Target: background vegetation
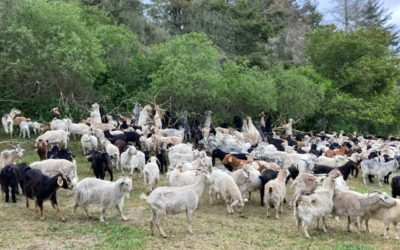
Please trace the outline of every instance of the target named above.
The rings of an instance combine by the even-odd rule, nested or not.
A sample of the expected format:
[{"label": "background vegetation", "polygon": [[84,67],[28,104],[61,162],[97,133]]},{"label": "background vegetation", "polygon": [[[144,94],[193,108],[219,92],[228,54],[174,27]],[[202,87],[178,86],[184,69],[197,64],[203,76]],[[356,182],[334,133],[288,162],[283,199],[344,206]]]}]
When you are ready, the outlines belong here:
[{"label": "background vegetation", "polygon": [[41,120],[50,119],[49,108],[59,105],[64,113],[78,119],[86,115],[84,111],[89,104],[96,101],[104,105],[108,111],[129,112],[137,99],[142,103],[158,93],[157,102],[169,101],[169,107],[174,114],[187,109],[192,114],[202,114],[207,108],[214,111],[216,122],[232,120],[233,115],[249,115],[255,118],[263,111],[278,117],[300,119],[299,129],[359,131],[381,135],[399,134],[400,107],[398,103],[400,70],[396,27],[388,24],[390,16],[381,6],[381,0],[336,0],[338,5],[335,24],[321,24],[322,16],[311,1],[275,0],[196,0],[154,0],[150,1],[128,0],[113,1],[107,0],[1,0],[0,5],[0,105],[0,113],[7,113],[11,107],[19,107],[25,116]]}]

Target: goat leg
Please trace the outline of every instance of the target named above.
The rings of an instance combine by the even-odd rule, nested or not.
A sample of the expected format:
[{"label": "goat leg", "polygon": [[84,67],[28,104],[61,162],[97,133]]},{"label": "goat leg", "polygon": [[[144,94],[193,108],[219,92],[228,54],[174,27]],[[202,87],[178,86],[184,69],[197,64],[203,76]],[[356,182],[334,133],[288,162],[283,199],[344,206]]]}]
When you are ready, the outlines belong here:
[{"label": "goat leg", "polygon": [[63,214],[56,203],[55,205],[54,203],[53,207],[55,211],[59,214],[62,222],[65,222],[66,220]]},{"label": "goat leg", "polygon": [[396,240],[399,240],[398,232],[397,228],[397,224],[399,223],[393,223],[394,229],[394,235],[396,236],[394,236]]},{"label": "goat leg", "polygon": [[188,232],[191,234],[193,234],[192,225],[192,221],[193,211],[191,210],[187,210],[186,212],[187,218],[188,228]]},{"label": "goat leg", "polygon": [[117,205],[116,206],[116,207],[120,214],[123,221],[127,221],[128,219],[129,218],[125,217],[122,210],[123,202],[122,202]]}]

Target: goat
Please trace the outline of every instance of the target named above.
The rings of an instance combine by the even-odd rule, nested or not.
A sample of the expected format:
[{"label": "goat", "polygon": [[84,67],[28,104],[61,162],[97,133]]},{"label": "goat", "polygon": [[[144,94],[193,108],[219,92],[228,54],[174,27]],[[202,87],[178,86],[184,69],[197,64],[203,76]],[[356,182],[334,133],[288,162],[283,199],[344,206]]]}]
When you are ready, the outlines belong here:
[{"label": "goat", "polygon": [[41,139],[35,143],[35,149],[41,161],[47,159],[47,155],[50,149],[50,146],[48,142]]},{"label": "goat", "polygon": [[317,174],[327,174],[333,170],[334,169],[338,169],[341,173],[343,176],[344,180],[348,180],[347,179],[353,169],[357,168],[355,167],[356,163],[351,160],[350,160],[345,164],[337,168],[334,168],[327,166],[318,165],[314,166],[314,173]]},{"label": "goat", "polygon": [[390,207],[383,207],[374,211],[371,213],[365,215],[363,219],[365,221],[366,229],[369,233],[370,231],[369,225],[368,223],[370,219],[375,219],[379,221],[382,221],[384,226],[384,239],[386,240],[389,238],[387,233],[389,229],[390,224],[392,223],[394,227],[395,237],[395,239],[399,240],[399,236],[397,234],[397,226],[400,222],[400,201],[399,199],[395,199],[396,203],[394,206]]},{"label": "goat", "polygon": [[86,178],[79,182],[76,186],[74,190],[75,194],[74,196],[73,215],[78,207],[82,207],[89,218],[90,218],[88,207],[91,204],[100,204],[100,221],[104,223],[104,214],[107,208],[114,206],[116,207],[122,218],[125,222],[127,219],[122,212],[125,198],[132,190],[132,180],[127,177],[120,177],[117,181],[113,182],[109,181],[101,180],[94,178]]},{"label": "goat", "polygon": [[110,141],[106,139],[102,141],[102,145],[104,149],[108,154],[111,160],[112,166],[116,168],[117,169],[119,169],[120,157],[120,153],[118,147],[117,147],[110,142]]},{"label": "goat", "polygon": [[210,183],[211,182],[209,191],[210,205],[214,204],[214,197],[217,197],[218,193],[222,198],[225,201],[228,213],[233,215],[234,209],[239,208],[237,209],[242,209],[244,205],[244,202],[240,191],[238,186],[233,178],[226,172],[221,170],[216,169],[212,171]]},{"label": "goat", "polygon": [[42,124],[38,122],[32,122],[31,124],[31,128],[32,128],[35,135],[37,135],[39,132],[41,128]]},{"label": "goat", "polygon": [[5,201],[9,203],[9,189],[11,189],[11,194],[12,200],[15,204],[16,202],[16,194],[18,191],[18,186],[19,180],[17,172],[12,166],[8,165],[1,170],[0,175],[0,183],[2,192],[6,193]]},{"label": "goat", "polygon": [[363,181],[366,186],[367,184],[367,180],[368,175],[377,175],[378,177],[379,182],[379,186],[383,187],[382,181],[383,177],[389,173],[390,172],[395,172],[399,166],[399,162],[395,159],[391,161],[387,162],[379,162],[374,159],[370,160],[364,160],[360,163],[362,172],[363,174]]},{"label": "goat", "polygon": [[25,150],[19,147],[21,146],[18,145],[16,146],[12,146],[15,148],[11,150],[3,150],[0,154],[0,169],[7,165],[11,164],[15,164],[15,163],[18,158],[21,159],[22,159],[23,155],[23,153]]},{"label": "goat", "polygon": [[74,159],[73,158],[74,156],[70,150],[61,148],[60,149],[59,145],[54,145],[50,151],[48,151],[47,158],[48,159],[63,159],[73,162]]},{"label": "goat", "polygon": [[350,225],[352,222],[356,224],[357,233],[359,233],[360,219],[364,217],[367,214],[372,213],[377,210],[383,207],[391,207],[395,205],[396,201],[385,193],[377,191],[370,193],[366,195],[353,191],[341,190],[336,190],[333,199],[333,205],[332,214],[337,215],[348,216],[347,231],[350,232]]},{"label": "goat", "polygon": [[15,116],[21,114],[21,111],[15,108],[11,109],[10,113],[6,114],[2,117],[2,123],[5,133],[12,137],[13,131],[13,125],[14,121],[13,121]]},{"label": "goat", "polygon": [[69,133],[63,130],[51,130],[53,131],[48,131],[38,137],[37,136],[36,142],[40,141],[38,140],[42,140],[46,141],[51,144],[60,143],[62,143],[63,144],[65,148],[67,148],[69,137]]},{"label": "goat", "polygon": [[296,197],[294,203],[294,216],[296,219],[296,223],[299,231],[300,227],[302,227],[305,237],[310,238],[309,233],[308,235],[307,227],[312,221],[315,217],[319,221],[320,218],[322,218],[323,224],[323,229],[325,233],[327,230],[326,221],[326,217],[331,213],[333,206],[333,199],[335,184],[336,184],[335,179],[340,175],[340,171],[331,171],[330,175],[323,181],[322,187],[316,189],[315,192],[309,195],[303,195],[301,194]]},{"label": "goat", "polygon": [[54,118],[51,122],[50,124],[51,130],[63,130],[68,132],[68,128],[67,121],[66,119],[60,119]]},{"label": "goat", "polygon": [[67,118],[69,119],[66,119],[67,128],[71,135],[73,135],[75,139],[76,134],[82,136],[88,133],[89,133],[90,129],[91,128],[87,125],[82,123],[73,123],[71,119]]},{"label": "goat", "polygon": [[104,179],[105,175],[105,173],[107,170],[110,176],[110,181],[114,180],[113,179],[113,173],[111,161],[109,156],[108,153],[95,150],[93,150],[92,152],[91,150],[91,155],[87,156],[88,161],[91,162],[91,167],[96,177],[97,178]]},{"label": "goat", "polygon": [[235,171],[231,174],[239,188],[240,192],[241,192],[242,196],[247,192],[249,193],[249,200],[251,197],[251,192],[252,192],[256,190],[260,190],[260,187],[262,183],[260,177],[260,172],[249,165],[244,165],[242,168]]},{"label": "goat", "polygon": [[264,203],[266,207],[267,215],[268,218],[269,216],[269,209],[272,205],[276,212],[275,215],[276,219],[279,219],[279,212],[283,214],[283,209],[282,205],[286,195],[286,185],[285,187],[286,178],[289,174],[289,171],[285,169],[280,169],[277,178],[268,182],[265,186],[264,188],[265,190]]},{"label": "goat", "polygon": [[145,163],[145,156],[143,152],[139,151],[138,152],[134,146],[129,146],[127,150],[121,154],[121,170],[124,175],[124,169],[128,169],[130,173],[130,176],[132,176],[135,169],[138,169],[142,174]]},{"label": "goat", "polygon": [[44,174],[50,177],[52,177],[59,173],[69,177],[73,184],[76,184],[79,180],[77,172],[77,168],[76,163],[74,160],[73,162],[63,159],[48,159],[46,160],[34,162],[30,164],[30,168],[35,169],[39,169]]},{"label": "goat", "polygon": [[30,128],[32,124],[32,122],[28,120],[29,121],[23,121],[19,124],[20,130],[20,132],[19,136],[23,138],[30,138]]},{"label": "goat", "polygon": [[243,164],[247,164],[250,163],[250,164],[254,161],[250,160],[241,160],[237,158],[230,154],[227,154],[222,161],[222,162],[224,165],[226,167],[231,171],[239,169]]},{"label": "goat", "polygon": [[26,197],[26,205],[29,209],[29,199],[35,199],[36,205],[38,205],[40,209],[40,219],[44,220],[43,206],[43,202],[48,199],[50,199],[52,207],[58,212],[63,222],[65,221],[65,217],[58,207],[56,195],[58,188],[71,189],[73,187],[70,178],[62,174],[58,173],[54,177],[49,177],[42,173],[40,170],[36,169],[26,168],[24,175],[24,193]]},{"label": "goat", "polygon": [[400,176],[396,176],[392,178],[391,186],[392,192],[392,197],[395,198],[398,196],[400,196]]},{"label": "goat", "polygon": [[82,135],[81,139],[81,143],[82,149],[84,154],[88,154],[90,151],[95,150],[97,149],[98,143],[97,137],[88,133],[83,135]]},{"label": "goat", "polygon": [[156,225],[164,239],[166,235],[161,226],[162,220],[166,214],[174,214],[182,212],[186,212],[188,227],[188,231],[191,235],[193,233],[192,226],[192,217],[194,212],[197,208],[199,201],[205,187],[207,179],[209,181],[209,171],[204,170],[200,170],[196,173],[200,176],[194,184],[180,187],[159,187],[152,191],[152,192],[148,197],[143,194],[139,197],[147,202],[152,212],[150,227],[152,235],[154,235],[154,227]]},{"label": "goat", "polygon": [[152,156],[144,167],[143,171],[144,181],[146,192],[148,194],[156,187],[159,180],[160,179],[159,174],[160,171],[159,168],[157,164],[158,160],[156,157]]},{"label": "goat", "polygon": [[[212,163],[214,167],[215,165],[215,159],[217,158],[223,161],[224,157],[230,153],[227,153],[218,148],[212,151]],[[231,153],[231,155],[232,155],[238,159],[243,160],[247,160],[248,156],[248,154]]]}]

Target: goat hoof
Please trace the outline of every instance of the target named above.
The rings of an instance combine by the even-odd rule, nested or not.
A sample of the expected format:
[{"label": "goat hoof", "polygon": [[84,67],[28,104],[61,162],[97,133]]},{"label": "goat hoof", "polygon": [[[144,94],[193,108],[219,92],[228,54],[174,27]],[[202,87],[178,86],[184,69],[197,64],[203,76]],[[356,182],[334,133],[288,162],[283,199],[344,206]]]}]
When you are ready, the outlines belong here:
[{"label": "goat hoof", "polygon": [[123,222],[124,221],[128,221],[128,218],[126,217],[122,217]]},{"label": "goat hoof", "polygon": [[40,217],[40,220],[43,221],[44,221],[44,217]]}]

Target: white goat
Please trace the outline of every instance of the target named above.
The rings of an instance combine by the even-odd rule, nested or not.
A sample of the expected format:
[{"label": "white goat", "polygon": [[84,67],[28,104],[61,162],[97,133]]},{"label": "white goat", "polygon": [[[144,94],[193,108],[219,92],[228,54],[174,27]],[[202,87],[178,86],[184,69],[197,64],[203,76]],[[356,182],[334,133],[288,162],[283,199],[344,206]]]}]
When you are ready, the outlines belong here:
[{"label": "white goat", "polygon": [[211,183],[209,191],[210,205],[214,204],[214,196],[217,200],[217,196],[220,195],[226,204],[227,210],[229,214],[233,214],[235,209],[242,209],[244,205],[244,202],[239,188],[232,177],[226,172],[215,168],[212,172],[210,181]]},{"label": "white goat", "polygon": [[188,232],[192,235],[192,217],[194,212],[197,208],[200,198],[209,179],[209,171],[203,170],[197,172],[201,176],[194,184],[180,187],[159,187],[152,191],[152,192],[148,197],[143,194],[139,198],[146,200],[152,212],[150,227],[152,235],[154,235],[154,226],[157,226],[162,236],[167,237],[161,227],[161,223],[166,214],[174,214],[184,212],[186,212],[188,227]]},{"label": "white goat", "polygon": [[90,151],[95,150],[97,149],[98,143],[97,137],[88,133],[89,134],[84,134],[81,138],[81,144],[83,151],[84,154],[88,154]]},{"label": "white goat", "polygon": [[35,135],[37,135],[39,132],[42,125],[42,124],[38,122],[35,122],[31,123],[31,128],[32,128]]},{"label": "white goat", "polygon": [[150,105],[146,105],[140,112],[139,118],[137,124],[139,127],[143,127],[148,123],[150,119],[150,115],[151,115],[153,109],[152,108]]},{"label": "white goat", "polygon": [[13,121],[15,116],[21,114],[21,111],[15,108],[11,109],[10,113],[6,114],[2,117],[2,123],[5,133],[12,137],[13,131],[13,125],[14,121]]},{"label": "white goat", "polygon": [[145,156],[143,152],[139,151],[138,152],[134,146],[129,146],[127,150],[124,151],[121,155],[121,170],[124,175],[124,169],[128,169],[130,173],[130,176],[132,176],[135,169],[138,169],[142,174],[145,164]]},{"label": "white goat", "polygon": [[95,178],[86,178],[79,182],[76,186],[74,190],[75,193],[74,198],[73,214],[79,206],[83,208],[87,216],[90,217],[88,207],[91,204],[96,204],[100,205],[100,221],[104,223],[104,214],[106,209],[115,206],[120,214],[122,218],[125,222],[127,219],[122,212],[124,204],[124,200],[127,195],[132,191],[132,179],[125,177],[120,177],[117,181],[113,182],[99,179]]},{"label": "white goat", "polygon": [[394,206],[396,203],[395,199],[392,198],[385,193],[377,191],[371,193],[367,195],[359,193],[360,192],[340,190],[336,189],[333,200],[333,205],[332,214],[335,215],[348,216],[347,231],[350,232],[350,224],[355,222],[357,233],[359,233],[360,219],[366,215],[371,213],[384,207],[388,208]]},{"label": "white goat", "polygon": [[32,168],[41,170],[44,174],[50,177],[52,177],[60,173],[64,175],[68,176],[73,184],[76,184],[79,180],[77,172],[77,168],[76,161],[71,162],[67,160],[61,159],[48,159],[46,160],[34,162],[29,165]]},{"label": "white goat", "polygon": [[158,159],[154,156],[152,156],[144,167],[143,171],[144,181],[146,192],[148,194],[156,187],[159,180],[160,179],[159,174],[159,168],[157,164]]},{"label": "white goat", "polygon": [[363,219],[365,222],[366,228],[369,233],[370,231],[369,225],[368,223],[370,219],[375,219],[379,221],[382,221],[384,226],[384,239],[386,240],[389,238],[387,233],[389,229],[390,224],[393,224],[394,228],[394,234],[395,232],[394,238],[398,240],[399,238],[398,234],[397,233],[397,226],[400,222],[400,201],[399,199],[395,199],[396,203],[395,205],[389,208],[387,207],[383,207],[371,213],[366,214]]},{"label": "white goat", "polygon": [[326,217],[331,213],[333,206],[333,201],[334,189],[336,184],[335,180],[340,174],[339,170],[334,170],[330,172],[328,177],[324,179],[322,186],[316,189],[315,192],[309,195],[298,195],[295,200],[294,213],[298,230],[302,227],[304,233],[307,238],[311,238],[310,237],[307,230],[308,225],[312,222],[313,219],[317,218],[317,228],[319,225],[319,219],[322,218],[323,224],[323,229],[325,233],[327,230],[326,221]]},{"label": "white goat", "polygon": [[70,133],[70,134],[74,136],[74,139],[76,135],[82,136],[85,134],[89,133],[90,129],[91,128],[87,125],[82,123],[73,123],[70,118],[66,119],[67,126]]},{"label": "white goat", "polygon": [[271,205],[272,205],[275,210],[275,215],[276,219],[279,219],[279,212],[283,214],[283,202],[285,198],[286,194],[286,186],[285,184],[286,178],[289,174],[289,171],[286,169],[280,169],[277,178],[274,179],[270,181],[265,185],[264,190],[265,188],[264,194],[265,192],[264,199],[264,203],[266,207],[267,215],[268,218],[269,216],[269,209]]},{"label": "white goat", "polygon": [[48,141],[49,144],[61,143],[67,148],[69,137],[69,133],[63,130],[50,130],[52,131],[48,131],[38,137],[37,137],[36,141],[37,143],[40,139],[44,141]]},{"label": "white goat", "polygon": [[238,186],[240,191],[243,197],[246,192],[250,193],[249,194],[249,200],[251,197],[251,192],[259,190],[261,186],[260,172],[249,165],[244,165],[242,168],[235,171],[231,174],[233,178]]},{"label": "white goat", "polygon": [[379,182],[379,186],[383,187],[382,181],[384,176],[386,176],[390,172],[394,172],[398,169],[399,165],[397,159],[387,162],[379,162],[374,159],[370,159],[372,160],[363,160],[360,165],[363,177],[363,181],[365,185],[367,185],[367,181],[368,175],[377,175],[378,177]]},{"label": "white goat", "polygon": [[102,145],[104,149],[108,154],[110,156],[112,165],[117,169],[119,169],[120,157],[120,153],[118,147],[112,144],[109,140],[105,139],[102,141]]},{"label": "white goat", "polygon": [[333,167],[337,167],[342,166],[347,163],[348,159],[344,156],[336,156],[332,158],[324,156],[321,156],[317,158],[316,163],[317,165],[321,165]]},{"label": "white goat", "polygon": [[68,127],[66,119],[60,119],[54,118],[51,122],[50,124],[51,130],[63,130],[68,132]]},{"label": "white goat", "polygon": [[19,125],[20,129],[20,133],[19,136],[25,138],[27,137],[30,138],[30,127],[32,126],[32,122],[28,121],[22,121]]},{"label": "white goat", "polygon": [[19,147],[21,146],[18,145],[11,150],[3,150],[0,154],[0,169],[10,164],[15,164],[15,163],[18,158],[21,159],[22,159],[23,155],[23,153],[25,150]]}]

